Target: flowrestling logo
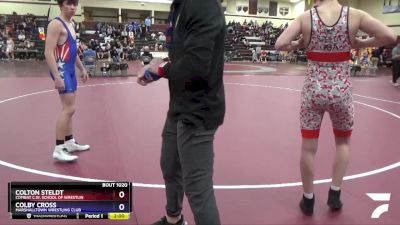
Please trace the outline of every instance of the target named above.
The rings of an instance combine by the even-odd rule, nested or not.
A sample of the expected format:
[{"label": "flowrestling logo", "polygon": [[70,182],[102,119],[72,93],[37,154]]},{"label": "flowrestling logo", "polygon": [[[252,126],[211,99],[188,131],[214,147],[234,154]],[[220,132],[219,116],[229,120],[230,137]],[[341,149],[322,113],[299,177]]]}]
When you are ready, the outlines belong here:
[{"label": "flowrestling logo", "polygon": [[371,218],[376,219],[380,218],[380,216],[384,213],[389,211],[389,203],[391,194],[389,193],[366,193],[368,197],[370,197],[373,201],[382,202],[386,202],[386,204],[379,205],[372,213],[371,216]]}]

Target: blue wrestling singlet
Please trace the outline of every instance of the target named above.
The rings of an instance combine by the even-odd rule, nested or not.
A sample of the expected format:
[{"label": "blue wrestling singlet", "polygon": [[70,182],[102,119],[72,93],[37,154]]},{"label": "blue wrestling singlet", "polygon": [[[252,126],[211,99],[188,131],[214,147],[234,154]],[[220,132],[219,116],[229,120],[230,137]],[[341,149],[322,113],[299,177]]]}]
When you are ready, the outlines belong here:
[{"label": "blue wrestling singlet", "polygon": [[[68,35],[67,39],[65,43],[61,45],[57,45],[54,53],[55,57],[61,77],[64,81],[65,86],[65,90],[58,93],[62,94],[67,93],[74,93],[77,89],[77,81],[75,71],[75,63],[78,51],[76,41],[73,37],[68,27],[63,20],[62,21],[59,17],[55,18],[60,21],[63,25],[67,31]],[[54,81],[54,75],[50,72],[52,78]]]}]

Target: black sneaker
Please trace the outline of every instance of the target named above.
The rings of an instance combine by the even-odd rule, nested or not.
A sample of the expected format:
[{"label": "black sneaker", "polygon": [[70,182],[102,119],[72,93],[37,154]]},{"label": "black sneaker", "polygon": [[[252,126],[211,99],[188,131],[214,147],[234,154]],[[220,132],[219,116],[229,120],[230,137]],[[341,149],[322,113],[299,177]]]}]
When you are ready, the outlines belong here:
[{"label": "black sneaker", "polygon": [[152,224],[153,225],[187,225],[187,223],[184,219],[183,215],[182,215],[180,220],[177,223],[173,224],[169,223],[166,218],[166,216],[162,217],[160,220]]},{"label": "black sneaker", "polygon": [[337,211],[341,209],[343,205],[340,199],[340,195],[341,191],[340,190],[336,191],[331,189],[329,191],[327,204],[330,208],[333,211]]},{"label": "black sneaker", "polygon": [[315,201],[315,194],[312,199],[310,199],[306,198],[303,194],[302,199],[299,204],[300,207],[304,215],[305,214],[307,216],[312,216],[313,214],[314,205]]}]

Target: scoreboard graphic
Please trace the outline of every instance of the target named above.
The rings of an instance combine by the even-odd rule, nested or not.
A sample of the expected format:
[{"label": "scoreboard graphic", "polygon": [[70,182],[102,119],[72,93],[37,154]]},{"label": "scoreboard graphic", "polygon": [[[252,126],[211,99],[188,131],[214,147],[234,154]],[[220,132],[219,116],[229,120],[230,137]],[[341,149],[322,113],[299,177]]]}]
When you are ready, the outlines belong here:
[{"label": "scoreboard graphic", "polygon": [[132,210],[132,199],[131,190],[132,186],[130,182],[37,182],[10,182],[8,185],[8,209],[12,219],[95,219],[126,220],[130,219]]}]

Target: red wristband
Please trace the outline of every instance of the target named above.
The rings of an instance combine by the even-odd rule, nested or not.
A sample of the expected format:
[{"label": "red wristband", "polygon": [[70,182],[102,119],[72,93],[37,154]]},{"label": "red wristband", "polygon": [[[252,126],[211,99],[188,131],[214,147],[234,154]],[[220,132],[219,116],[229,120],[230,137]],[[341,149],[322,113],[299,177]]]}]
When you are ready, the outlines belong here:
[{"label": "red wristband", "polygon": [[164,66],[169,62],[164,62],[160,64],[158,68],[158,75],[161,77],[166,77],[166,73],[164,69]]}]

